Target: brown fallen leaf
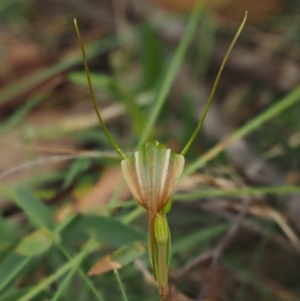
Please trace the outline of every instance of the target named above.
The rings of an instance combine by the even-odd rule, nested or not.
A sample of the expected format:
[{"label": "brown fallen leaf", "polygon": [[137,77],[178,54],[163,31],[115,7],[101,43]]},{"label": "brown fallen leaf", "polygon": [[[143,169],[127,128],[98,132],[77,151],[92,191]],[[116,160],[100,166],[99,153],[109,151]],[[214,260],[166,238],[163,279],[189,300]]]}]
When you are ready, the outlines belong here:
[{"label": "brown fallen leaf", "polygon": [[110,256],[103,258],[102,260],[98,262],[92,267],[88,273],[88,276],[90,276],[102,274],[109,271],[121,268],[122,266],[121,264],[115,261],[111,260]]},{"label": "brown fallen leaf", "polygon": [[123,177],[122,172],[120,167],[116,167],[112,168],[107,168],[101,175],[99,179],[95,185],[85,194],[80,198],[76,200],[76,212],[91,212],[99,214],[103,212],[103,210],[108,203],[118,187],[121,187],[118,185],[122,185],[120,199],[124,200],[130,196],[129,190],[125,184]]},{"label": "brown fallen leaf", "polygon": [[98,275],[112,270],[116,270],[130,263],[138,258],[144,254],[146,250],[146,248],[144,244],[140,242],[136,242],[124,247],[101,259],[92,267],[88,273],[89,276]]}]

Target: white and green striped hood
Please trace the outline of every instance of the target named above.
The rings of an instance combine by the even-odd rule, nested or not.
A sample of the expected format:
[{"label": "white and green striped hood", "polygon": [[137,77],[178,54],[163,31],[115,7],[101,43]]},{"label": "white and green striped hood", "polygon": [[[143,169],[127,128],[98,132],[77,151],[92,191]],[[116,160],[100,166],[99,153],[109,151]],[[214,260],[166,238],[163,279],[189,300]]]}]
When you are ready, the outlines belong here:
[{"label": "white and green striped hood", "polygon": [[121,163],[122,170],[126,181],[134,197],[139,204],[152,213],[157,213],[166,205],[172,195],[176,184],[183,170],[184,164],[184,157],[175,153],[162,144],[157,141],[150,141],[144,145],[141,149],[128,158],[123,160]]}]

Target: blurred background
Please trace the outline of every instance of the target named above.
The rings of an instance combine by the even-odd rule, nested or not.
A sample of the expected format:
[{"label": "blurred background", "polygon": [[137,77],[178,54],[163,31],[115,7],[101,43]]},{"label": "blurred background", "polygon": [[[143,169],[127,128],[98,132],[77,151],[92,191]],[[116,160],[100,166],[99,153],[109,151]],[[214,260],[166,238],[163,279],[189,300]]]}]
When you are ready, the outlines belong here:
[{"label": "blurred background", "polygon": [[[186,26],[196,1],[192,0],[43,0],[0,0],[0,241],[0,300],[123,300],[118,283],[111,271],[89,278],[85,275],[97,260],[127,245],[133,254],[128,265],[119,271],[128,300],[159,300],[147,255],[135,250],[131,244],[138,240],[140,250],[145,248],[147,230],[146,212],[137,207],[122,177],[119,156],[112,148],[98,123],[90,98],[80,50],[72,19],[77,19],[85,45],[96,97],[104,122],[122,150],[129,155],[136,149],[162,90],[166,88],[167,93],[150,136],[180,154],[198,122],[225,54],[247,10],[247,23],[228,60],[203,128],[186,156],[186,173],[175,194],[172,211],[168,214],[173,246],[170,268],[171,300],[260,301],[300,301],[300,53],[300,2],[296,0],[209,0],[195,31],[187,32]],[[173,59],[179,44],[191,32],[193,36],[177,70]],[[92,236],[99,244],[76,264],[72,261]],[[168,73],[175,77],[171,86],[167,84]],[[69,265],[65,272],[57,275],[60,268]],[[118,258],[123,266],[126,260]]]}]

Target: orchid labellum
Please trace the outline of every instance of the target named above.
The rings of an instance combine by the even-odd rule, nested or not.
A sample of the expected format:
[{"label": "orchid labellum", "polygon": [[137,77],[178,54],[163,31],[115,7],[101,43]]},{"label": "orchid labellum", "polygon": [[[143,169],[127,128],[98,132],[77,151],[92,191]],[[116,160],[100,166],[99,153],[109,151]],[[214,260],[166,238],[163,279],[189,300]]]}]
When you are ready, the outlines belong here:
[{"label": "orchid labellum", "polygon": [[184,157],[202,126],[204,120],[212,100],[223,69],[231,51],[247,19],[247,12],[244,19],[237,32],[225,56],[218,73],[206,106],[203,114],[194,132],[183,150],[179,155],[175,153],[164,145],[156,141],[152,141],[148,142],[137,151],[127,158],[109,134],[98,110],[92,86],[84,48],[83,44],[76,20],[74,20],[74,24],[82,52],[89,87],[95,111],[98,117],[100,123],[107,137],[114,148],[118,153],[122,159],[121,165],[124,177],[136,201],[147,210],[149,225],[148,246],[150,259],[154,273],[159,289],[161,300],[165,301],[169,299],[168,278],[168,269],[171,252],[171,239],[166,214],[170,210],[171,204],[171,198],[177,183],[182,173],[184,166]]}]

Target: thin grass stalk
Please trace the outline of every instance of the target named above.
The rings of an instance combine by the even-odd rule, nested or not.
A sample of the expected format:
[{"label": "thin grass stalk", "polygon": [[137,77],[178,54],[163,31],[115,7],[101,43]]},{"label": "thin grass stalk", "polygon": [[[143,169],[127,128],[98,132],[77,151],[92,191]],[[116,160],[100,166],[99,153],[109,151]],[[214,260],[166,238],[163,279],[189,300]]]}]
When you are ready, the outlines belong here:
[{"label": "thin grass stalk", "polygon": [[[96,300],[100,301],[104,301],[103,297],[100,294],[97,289],[94,285],[90,279],[86,274],[80,267],[78,264],[76,267],[77,271],[78,269],[79,274],[86,284],[90,289],[93,293],[96,298]],[[65,248],[60,244],[58,244],[58,246],[61,251],[68,260],[71,260],[72,258],[71,256]]]},{"label": "thin grass stalk", "polygon": [[29,301],[31,300],[43,290],[67,272],[74,266],[81,263],[85,256],[94,250],[98,245],[98,243],[96,243],[94,239],[90,239],[78,254],[61,267],[54,273],[42,280],[42,281],[32,288],[22,296],[15,301]]},{"label": "thin grass stalk", "polygon": [[60,284],[58,289],[55,294],[51,300],[52,301],[58,301],[59,299],[67,288],[71,281],[78,267],[77,265],[73,267],[66,276]]},{"label": "thin grass stalk", "polygon": [[198,169],[203,167],[206,163],[214,158],[228,147],[232,143],[237,140],[242,138],[257,129],[272,118],[278,115],[285,110],[289,108],[293,105],[300,101],[300,85],[278,102],[262,113],[248,122],[229,136],[225,138],[215,146],[190,165],[183,171],[182,179],[187,177]]},{"label": "thin grass stalk", "polygon": [[196,30],[198,23],[203,11],[204,6],[203,4],[197,6],[193,11],[188,21],[186,28],[179,45],[177,48],[175,53],[170,62],[159,91],[157,97],[157,99],[150,113],[147,124],[141,136],[137,149],[138,149],[145,144],[151,134],[151,132],[160,112],[169,92],[171,86],[179,70],[184,58],[186,52],[190,44]]},{"label": "thin grass stalk", "polygon": [[24,257],[24,258],[17,268],[11,273],[7,272],[7,276],[5,280],[0,285],[0,292],[6,288],[20,272],[28,265],[31,259],[30,257]]},{"label": "thin grass stalk", "polygon": [[116,269],[114,269],[114,273],[116,277],[118,284],[120,288],[120,290],[122,294],[123,299],[124,301],[128,301],[128,300],[123,284],[118,272]]}]

